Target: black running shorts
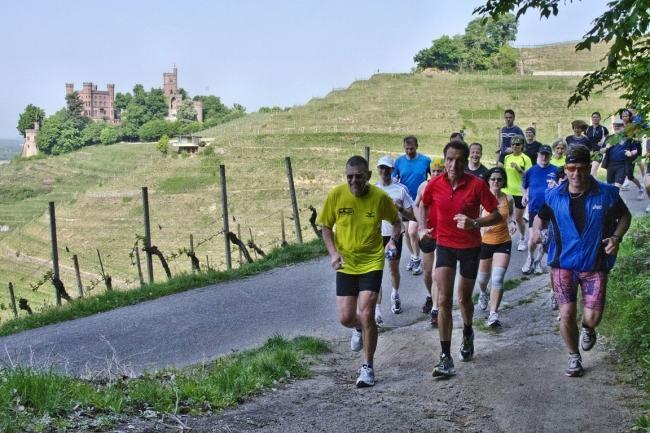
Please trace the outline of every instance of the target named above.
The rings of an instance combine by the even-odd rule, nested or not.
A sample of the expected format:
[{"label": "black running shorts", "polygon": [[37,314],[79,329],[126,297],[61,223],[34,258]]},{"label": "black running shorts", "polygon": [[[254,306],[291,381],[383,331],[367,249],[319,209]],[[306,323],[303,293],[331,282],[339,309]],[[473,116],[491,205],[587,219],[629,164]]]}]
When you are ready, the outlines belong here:
[{"label": "black running shorts", "polygon": [[340,272],[336,272],[336,290],[337,296],[358,296],[360,291],[370,291],[376,293],[380,291],[382,282],[383,270],[377,270],[362,274],[347,274]]},{"label": "black running shorts", "polygon": [[479,258],[481,247],[460,249],[446,247],[438,245],[436,249],[436,268],[443,267],[448,267],[456,269],[456,262],[460,260],[460,275],[465,278],[475,280],[478,272]]}]

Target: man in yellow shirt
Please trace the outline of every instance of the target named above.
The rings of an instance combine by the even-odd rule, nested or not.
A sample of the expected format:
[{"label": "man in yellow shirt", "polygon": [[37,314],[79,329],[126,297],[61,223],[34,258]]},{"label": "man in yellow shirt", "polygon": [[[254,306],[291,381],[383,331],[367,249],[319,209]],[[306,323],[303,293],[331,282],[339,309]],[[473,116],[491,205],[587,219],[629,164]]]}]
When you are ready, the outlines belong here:
[{"label": "man in yellow shirt", "polygon": [[[329,193],[317,222],[322,228],[323,238],[329,253],[332,268],[336,271],[337,310],[341,324],[352,329],[351,350],[358,351],[364,349],[364,360],[356,385],[360,387],[373,386],[375,382],[373,366],[373,360],[377,342],[377,329],[374,316],[377,297],[381,287],[385,252],[396,248],[395,241],[399,236],[401,231],[397,209],[391,198],[379,188],[368,183],[371,176],[367,162],[362,156],[353,156],[346,163],[346,183],[333,188]],[[393,224],[391,239],[384,248],[381,227],[382,219]]]}]

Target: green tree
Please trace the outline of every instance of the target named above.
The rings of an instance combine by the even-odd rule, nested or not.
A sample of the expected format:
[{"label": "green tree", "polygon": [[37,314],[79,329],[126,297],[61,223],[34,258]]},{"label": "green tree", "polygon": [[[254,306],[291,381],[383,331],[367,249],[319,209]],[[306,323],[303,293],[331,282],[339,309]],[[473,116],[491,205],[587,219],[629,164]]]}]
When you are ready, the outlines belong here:
[{"label": "green tree", "polygon": [[191,100],[183,100],[177,109],[177,119],[180,121],[195,121],[197,117],[197,113]]},{"label": "green tree", "polygon": [[[433,41],[431,46],[420,51],[413,57],[418,68],[434,67],[446,70],[457,70],[467,68],[474,70],[483,70],[492,69],[511,70],[510,57],[504,57],[503,53],[513,54],[509,51],[502,51],[502,47],[509,47],[509,43],[515,40],[517,32],[517,22],[514,15],[506,14],[497,18],[484,20],[480,18],[475,19],[468,23],[464,34],[451,37],[444,35],[440,38]],[[500,64],[499,60],[508,60],[505,65]]]},{"label": "green tree", "polygon": [[122,93],[118,92],[115,96],[115,105],[116,109],[120,110],[125,110],[132,99],[133,98],[131,94],[127,92],[128,93]]},{"label": "green tree", "polygon": [[168,133],[168,126],[169,122],[161,119],[154,119],[149,121],[144,124],[139,128],[138,133],[140,140],[149,142],[157,140],[164,135]]},{"label": "green tree", "polygon": [[[601,43],[609,43],[609,50],[606,57],[606,65],[595,71],[586,75],[580,80],[568,101],[569,106],[575,105],[584,100],[588,100],[591,95],[609,89],[621,91],[623,99],[646,115],[650,112],[650,40],[648,33],[650,22],[650,0],[611,0],[607,5],[607,10],[593,21],[593,27],[585,33],[582,40],[575,46],[576,51],[590,50],[593,45]],[[517,19],[532,9],[539,11],[540,17],[547,18],[558,15],[561,4],[560,0],[487,0],[485,4],[475,9],[473,13],[496,19],[515,10]]]},{"label": "green tree", "polygon": [[107,124],[100,122],[91,122],[82,129],[81,136],[84,147],[85,146],[93,145],[101,143],[100,135],[102,131],[107,125]]},{"label": "green tree", "polygon": [[116,143],[119,139],[119,128],[109,124],[108,124],[101,130],[100,137],[100,142],[104,145],[108,145]]},{"label": "green tree", "polygon": [[169,150],[169,138],[167,135],[163,135],[160,139],[156,144],[156,149],[162,153],[163,155],[167,155]]},{"label": "green tree", "polygon": [[17,129],[24,138],[25,134],[25,130],[28,129],[34,128],[34,124],[38,122],[40,128],[45,117],[45,113],[43,109],[31,104],[30,103],[20,115],[18,122]]},{"label": "green tree", "polygon": [[83,109],[83,103],[79,97],[78,92],[73,92],[65,95],[66,105],[66,115],[71,118],[77,118],[81,117],[81,113]]},{"label": "green tree", "polygon": [[228,114],[230,110],[222,103],[220,98],[216,96],[212,95],[206,96],[195,96],[193,99],[196,101],[201,101],[203,105],[203,116],[204,122],[214,118],[218,118]]},{"label": "green tree", "polygon": [[81,136],[81,130],[77,127],[77,123],[74,119],[69,117],[66,109],[64,109],[45,119],[41,128],[36,138],[37,146],[42,153],[54,155],[69,152],[83,147],[83,140]]}]

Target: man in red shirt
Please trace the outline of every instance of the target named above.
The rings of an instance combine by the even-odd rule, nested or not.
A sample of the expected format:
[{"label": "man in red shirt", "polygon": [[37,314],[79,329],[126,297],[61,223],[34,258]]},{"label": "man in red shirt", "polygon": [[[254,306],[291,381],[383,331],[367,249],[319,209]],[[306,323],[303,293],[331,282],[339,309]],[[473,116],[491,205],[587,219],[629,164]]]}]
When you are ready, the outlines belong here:
[{"label": "man in red shirt", "polygon": [[[497,201],[484,180],[464,173],[469,158],[469,148],[464,142],[452,141],[444,147],[444,156],[446,173],[430,180],[422,195],[422,202],[418,209],[417,215],[420,237],[431,236],[431,232],[435,227],[435,237],[437,242],[435,276],[438,289],[439,317],[439,333],[442,352],[438,363],[433,370],[433,377],[449,377],[454,375],[455,371],[450,349],[453,324],[452,317],[452,301],[457,262],[460,261],[459,301],[463,322],[463,341],[459,351],[462,361],[469,361],[474,353],[472,324],[474,307],[471,298],[478,270],[481,241],[480,228],[494,225],[500,221],[501,217],[497,209]],[[479,218],[481,205],[490,215]]]}]

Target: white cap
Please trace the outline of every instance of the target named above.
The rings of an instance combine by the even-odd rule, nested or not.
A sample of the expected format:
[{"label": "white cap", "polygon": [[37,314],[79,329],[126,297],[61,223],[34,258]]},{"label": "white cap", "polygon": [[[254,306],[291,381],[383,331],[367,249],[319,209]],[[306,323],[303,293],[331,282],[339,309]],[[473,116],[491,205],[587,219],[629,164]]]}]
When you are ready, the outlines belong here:
[{"label": "white cap", "polygon": [[619,117],[617,117],[613,119],[612,122],[613,125],[624,125],[624,124],[623,120]]},{"label": "white cap", "polygon": [[380,158],[377,163],[377,167],[382,166],[387,166],[393,168],[394,166],[394,162],[392,158],[389,156],[387,155]]}]

